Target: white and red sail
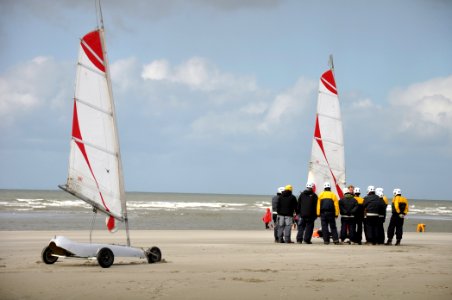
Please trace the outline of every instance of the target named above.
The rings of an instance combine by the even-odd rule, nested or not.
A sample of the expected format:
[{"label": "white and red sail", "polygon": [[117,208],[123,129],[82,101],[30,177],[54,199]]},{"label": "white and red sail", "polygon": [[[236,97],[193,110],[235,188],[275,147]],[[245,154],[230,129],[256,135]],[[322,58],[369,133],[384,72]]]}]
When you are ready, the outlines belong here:
[{"label": "white and red sail", "polygon": [[332,189],[341,199],[343,195],[342,190],[345,185],[345,162],[344,149],[343,130],[339,100],[335,79],[333,71],[333,66],[331,69],[322,74],[319,84],[319,90],[314,135],[312,146],[311,158],[309,163],[308,182],[313,182],[319,191],[322,189],[325,182],[330,182]]},{"label": "white and red sail", "polygon": [[125,217],[125,197],[117,128],[115,118],[115,111],[111,87],[111,83],[106,55],[103,29],[98,29],[87,34],[81,39],[77,69],[73,110],[73,120],[69,167],[67,184],[61,188],[90,204],[95,208],[110,216],[107,223],[108,230],[112,230],[115,226],[114,218],[123,221]]}]

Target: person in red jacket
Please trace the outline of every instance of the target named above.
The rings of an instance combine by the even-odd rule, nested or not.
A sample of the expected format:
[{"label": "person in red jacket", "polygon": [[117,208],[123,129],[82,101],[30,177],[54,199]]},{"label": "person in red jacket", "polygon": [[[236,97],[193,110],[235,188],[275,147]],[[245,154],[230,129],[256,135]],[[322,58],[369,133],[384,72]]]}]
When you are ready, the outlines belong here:
[{"label": "person in red jacket", "polygon": [[272,218],[272,214],[270,208],[267,208],[266,213],[264,215],[262,219],[265,224],[265,229],[269,229],[270,228],[269,225],[270,221],[271,223]]}]

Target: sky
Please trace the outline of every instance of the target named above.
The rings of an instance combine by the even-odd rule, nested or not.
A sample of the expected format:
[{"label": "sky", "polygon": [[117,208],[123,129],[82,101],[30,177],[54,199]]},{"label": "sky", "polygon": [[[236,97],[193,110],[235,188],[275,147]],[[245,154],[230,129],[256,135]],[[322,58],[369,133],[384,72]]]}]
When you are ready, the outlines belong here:
[{"label": "sky", "polygon": [[[126,191],[272,195],[280,185],[292,184],[296,193],[304,189],[312,144],[319,78],[328,68],[328,55],[333,54],[344,128],[347,183],[366,189],[368,185],[383,187],[389,196],[394,188],[401,188],[405,197],[419,199],[452,199],[448,190],[452,181],[452,1],[440,0],[359,1],[197,0],[105,1],[102,5],[125,179]],[[80,38],[97,26],[94,0],[0,0],[0,189],[55,189],[66,181],[68,162],[76,62]]]}]

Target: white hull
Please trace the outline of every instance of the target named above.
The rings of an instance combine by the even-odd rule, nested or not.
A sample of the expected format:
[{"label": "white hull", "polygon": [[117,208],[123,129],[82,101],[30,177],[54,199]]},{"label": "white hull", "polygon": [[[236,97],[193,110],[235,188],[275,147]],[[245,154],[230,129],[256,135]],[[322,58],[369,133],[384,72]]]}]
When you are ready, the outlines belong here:
[{"label": "white hull", "polygon": [[57,261],[59,257],[68,257],[92,259],[96,259],[101,267],[106,268],[110,267],[113,263],[115,257],[132,257],[142,259],[147,259],[147,263],[153,263],[161,261],[161,252],[159,248],[153,247],[146,250],[139,248],[132,247],[124,245],[89,243],[81,243],[73,241],[63,236],[55,236],[43,250],[41,254],[43,262],[47,264],[53,264]]},{"label": "white hull", "polygon": [[123,245],[109,244],[83,243],[73,241],[63,236],[55,236],[55,238],[51,239],[50,244],[53,243],[58,247],[68,252],[69,255],[63,255],[61,256],[84,258],[96,258],[98,253],[100,249],[105,248],[109,248],[113,253],[115,257],[134,257],[143,259],[146,258],[145,250],[139,248],[131,247]]}]

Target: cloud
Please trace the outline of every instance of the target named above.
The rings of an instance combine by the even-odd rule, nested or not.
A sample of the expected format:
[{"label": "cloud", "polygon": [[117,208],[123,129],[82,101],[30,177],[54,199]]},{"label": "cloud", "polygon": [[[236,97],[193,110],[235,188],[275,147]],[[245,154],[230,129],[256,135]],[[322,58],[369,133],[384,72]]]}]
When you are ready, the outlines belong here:
[{"label": "cloud", "polygon": [[274,100],[271,104],[262,123],[259,126],[260,130],[267,132],[275,128],[275,126],[279,124],[286,118],[294,118],[301,114],[309,104],[316,103],[315,93],[317,86],[315,81],[304,78],[300,78],[293,87],[291,87],[286,91],[276,96]]},{"label": "cloud", "polygon": [[448,136],[450,143],[452,138],[452,76],[432,79],[424,82],[414,84],[405,88],[399,88],[391,92],[389,99],[393,110],[396,111],[400,119],[400,125],[397,129],[401,132],[407,132],[415,136],[422,138],[443,136],[444,135]]},{"label": "cloud", "polygon": [[213,64],[204,58],[198,57],[194,57],[181,64],[173,67],[169,62],[163,59],[154,61],[144,66],[142,73],[142,78],[146,80],[168,81],[185,85],[194,90],[209,91],[232,89],[230,88],[238,89],[242,91],[251,91],[256,89],[256,83],[254,78],[245,76],[238,77],[232,74],[222,72]]},{"label": "cloud", "polygon": [[29,114],[39,109],[56,109],[61,108],[63,104],[70,96],[67,86],[72,86],[66,73],[70,69],[68,63],[59,63],[50,57],[37,56],[31,60],[14,67],[0,75],[0,118],[2,118],[2,124],[7,124],[12,125],[16,119]]}]

